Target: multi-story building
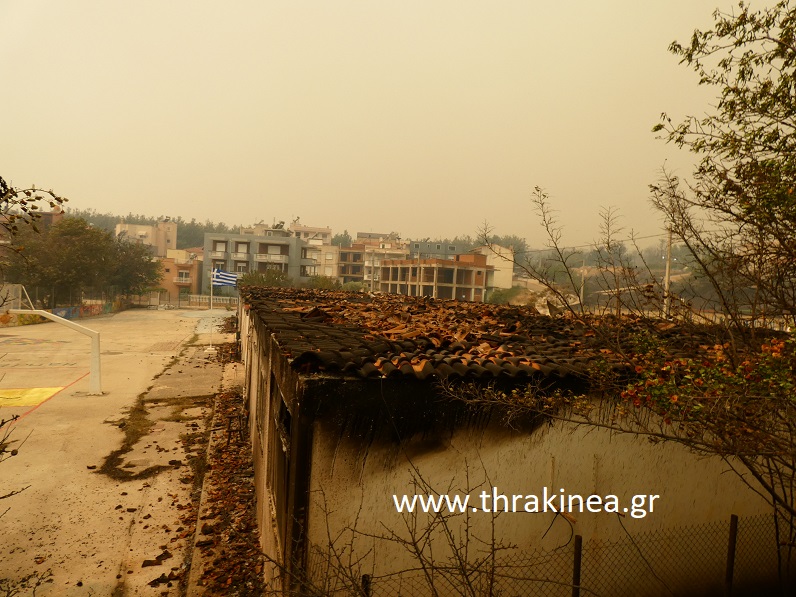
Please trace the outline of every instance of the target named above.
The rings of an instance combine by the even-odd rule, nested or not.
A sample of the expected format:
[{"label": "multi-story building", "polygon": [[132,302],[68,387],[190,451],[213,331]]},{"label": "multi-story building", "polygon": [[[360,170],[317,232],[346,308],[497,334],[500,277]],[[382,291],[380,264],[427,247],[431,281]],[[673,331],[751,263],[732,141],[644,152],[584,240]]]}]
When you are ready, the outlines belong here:
[{"label": "multi-story building", "polygon": [[340,259],[340,246],[325,244],[318,247],[317,257],[318,261],[316,270],[318,275],[336,279],[339,280],[338,276]]},{"label": "multi-story building", "polygon": [[372,290],[378,290],[382,261],[390,259],[405,259],[409,254],[406,242],[401,240],[400,236],[394,232],[390,233],[358,232],[356,236],[356,240],[351,247],[340,247],[339,259],[338,278],[342,283],[353,282],[362,282]]},{"label": "multi-story building", "polygon": [[493,266],[487,265],[487,255],[468,253],[454,256],[454,259],[424,258],[388,260],[382,262],[379,289],[383,292],[413,296],[424,296],[442,299],[453,299],[465,301],[481,302],[485,301],[489,272],[495,270]]},{"label": "multi-story building", "polygon": [[[254,228],[242,229],[243,234],[205,233],[204,253],[205,257],[203,268],[202,292],[209,293],[209,272],[215,268],[234,273],[264,272],[269,269],[274,269],[282,272],[292,279],[297,281],[315,274],[318,261],[306,250],[308,245],[283,228],[258,228],[258,224]],[[258,234],[250,233],[249,230],[257,230]]]},{"label": "multi-story building", "polygon": [[350,247],[340,247],[338,261],[338,280],[343,284],[351,282],[364,282],[364,245],[356,244]]},{"label": "multi-story building", "polygon": [[306,242],[312,243],[317,242],[323,245],[331,245],[332,231],[330,227],[319,227],[307,226],[300,223],[299,218],[296,218],[290,225],[289,230],[295,237],[300,238]]},{"label": "multi-story building", "polygon": [[168,249],[166,257],[159,259],[163,266],[163,275],[160,286],[168,293],[170,302],[181,295],[198,294],[201,288],[201,281],[203,257],[203,251],[201,247],[183,250]]},{"label": "multi-story building", "polygon": [[510,289],[513,285],[513,272],[515,256],[513,248],[508,248],[495,244],[477,247],[469,252],[485,255],[487,260],[486,262],[488,266],[492,266],[493,269],[488,271],[487,280],[487,287],[490,292],[495,289]]},{"label": "multi-story building", "polygon": [[166,218],[153,226],[149,225],[129,224],[122,222],[115,226],[115,236],[122,237],[128,241],[140,243],[151,247],[154,256],[163,258],[167,256],[168,249],[177,249],[177,223],[170,220],[170,218]]},{"label": "multi-story building", "polygon": [[439,240],[436,241],[409,241],[408,245],[410,252],[410,258],[414,259],[418,258],[425,259],[454,259],[456,255],[466,253],[472,245],[466,246],[459,244],[453,244]]}]

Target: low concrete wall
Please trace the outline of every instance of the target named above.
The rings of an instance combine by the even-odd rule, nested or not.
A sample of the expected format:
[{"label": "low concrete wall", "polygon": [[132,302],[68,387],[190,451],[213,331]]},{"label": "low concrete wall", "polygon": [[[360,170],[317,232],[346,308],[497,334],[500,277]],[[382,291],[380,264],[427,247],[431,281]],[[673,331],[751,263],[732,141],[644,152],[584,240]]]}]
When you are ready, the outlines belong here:
[{"label": "low concrete wall", "polygon": [[[52,309],[43,309],[65,319],[72,320],[83,319],[118,312],[123,310],[129,307],[128,303],[121,301],[116,301],[106,303],[88,304],[80,306],[66,307],[60,307]],[[0,327],[11,327],[43,323],[49,320],[36,315],[0,313]]]}]

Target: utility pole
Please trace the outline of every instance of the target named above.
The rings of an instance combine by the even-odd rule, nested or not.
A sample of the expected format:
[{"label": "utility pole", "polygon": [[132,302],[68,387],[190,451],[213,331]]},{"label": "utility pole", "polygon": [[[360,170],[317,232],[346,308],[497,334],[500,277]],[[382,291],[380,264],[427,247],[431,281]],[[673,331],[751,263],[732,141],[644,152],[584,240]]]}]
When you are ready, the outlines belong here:
[{"label": "utility pole", "polygon": [[671,299],[670,295],[671,261],[672,237],[672,229],[669,225],[668,232],[667,248],[664,283],[664,318],[668,319],[670,315]]},{"label": "utility pole", "polygon": [[581,274],[580,298],[581,312],[585,311],[584,307],[585,293],[585,272],[586,274],[585,265],[585,256],[584,254],[582,263]]}]

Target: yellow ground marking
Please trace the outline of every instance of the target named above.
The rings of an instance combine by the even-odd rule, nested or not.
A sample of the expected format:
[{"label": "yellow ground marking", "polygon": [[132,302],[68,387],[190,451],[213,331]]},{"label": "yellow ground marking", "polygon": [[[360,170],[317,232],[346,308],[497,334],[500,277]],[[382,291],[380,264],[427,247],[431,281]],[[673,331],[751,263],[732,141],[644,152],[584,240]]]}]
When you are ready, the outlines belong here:
[{"label": "yellow ground marking", "polygon": [[64,388],[62,387],[52,387],[48,388],[33,388],[11,389],[0,389],[0,407],[25,406],[35,406],[48,399]]}]

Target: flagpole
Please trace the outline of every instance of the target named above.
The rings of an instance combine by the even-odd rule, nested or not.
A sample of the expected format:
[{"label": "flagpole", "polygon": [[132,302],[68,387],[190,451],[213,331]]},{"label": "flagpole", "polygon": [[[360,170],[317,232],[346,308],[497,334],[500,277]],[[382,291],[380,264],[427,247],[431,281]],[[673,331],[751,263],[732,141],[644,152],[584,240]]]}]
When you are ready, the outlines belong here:
[{"label": "flagpole", "polygon": [[[216,283],[220,286],[235,286],[237,291],[237,281],[238,275],[233,273],[223,271],[219,269],[213,268],[211,269],[210,292],[210,311],[212,312],[213,309],[214,287]],[[205,352],[213,352],[214,350],[212,346],[212,324],[211,324],[209,348]],[[212,318],[212,313],[208,315]]]},{"label": "flagpole", "polygon": [[212,320],[213,298],[214,278],[214,269],[211,268],[210,293],[210,306],[209,310],[211,311],[210,316],[210,327],[209,346],[206,350],[206,352],[213,352],[214,350],[212,344],[212,331],[213,327]]}]

